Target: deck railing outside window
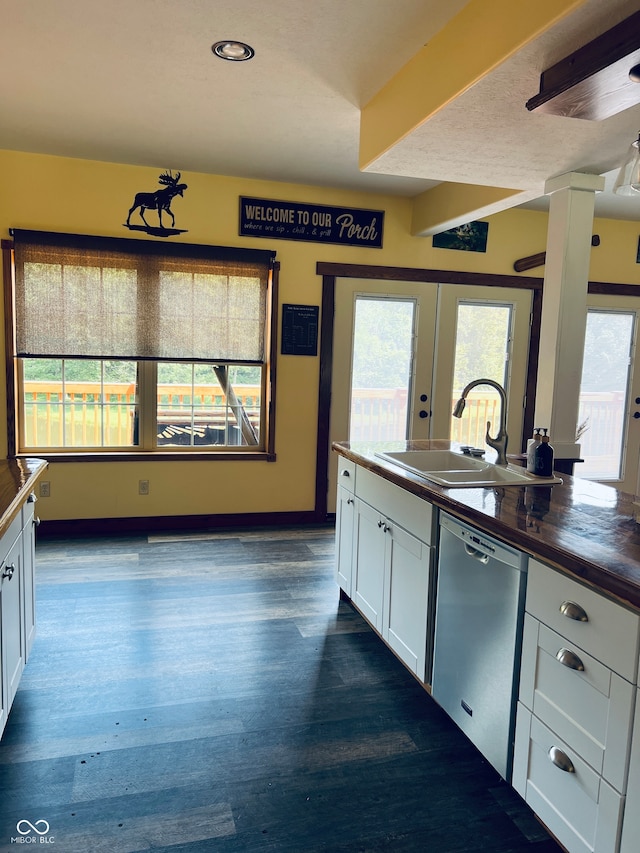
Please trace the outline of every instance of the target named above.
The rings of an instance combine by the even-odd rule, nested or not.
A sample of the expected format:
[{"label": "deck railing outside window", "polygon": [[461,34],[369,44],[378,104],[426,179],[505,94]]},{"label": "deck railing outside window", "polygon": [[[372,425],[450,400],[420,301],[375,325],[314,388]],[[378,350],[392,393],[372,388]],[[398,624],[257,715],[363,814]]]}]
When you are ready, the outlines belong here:
[{"label": "deck railing outside window", "polygon": [[[51,447],[62,446],[62,424],[64,420],[67,437],[65,445],[81,447],[128,447],[134,444],[136,408],[136,389],[131,383],[65,382],[63,394],[60,384],[43,381],[24,381],[25,446],[30,447]],[[207,429],[227,434],[229,430],[237,427],[222,390],[209,385],[198,386],[171,384],[158,384],[157,404],[158,418],[158,445],[189,443],[180,439],[181,435],[187,436],[200,433]],[[234,385],[234,390],[255,428],[259,428],[261,397],[261,388],[255,385]]]}]

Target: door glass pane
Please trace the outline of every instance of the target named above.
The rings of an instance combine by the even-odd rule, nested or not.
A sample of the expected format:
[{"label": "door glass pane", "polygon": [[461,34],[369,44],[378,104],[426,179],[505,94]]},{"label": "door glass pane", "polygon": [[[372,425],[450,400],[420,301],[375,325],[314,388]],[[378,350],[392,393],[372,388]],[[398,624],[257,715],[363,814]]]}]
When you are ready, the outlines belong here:
[{"label": "door glass pane", "polygon": [[410,399],[413,361],[415,308],[415,300],[398,300],[391,298],[358,297],[355,303],[352,366],[349,440],[403,440],[408,437],[408,403]]},{"label": "door glass pane", "polygon": [[576,475],[588,479],[619,479],[622,473],[623,455],[626,438],[626,418],[628,386],[631,376],[630,366],[634,335],[635,313],[603,311],[589,309],[587,317],[585,344],[578,422],[578,440],[581,445],[581,457],[585,461],[576,467]]},{"label": "door glass pane", "polygon": [[[452,410],[462,391],[469,382],[481,378],[492,379],[507,389],[513,307],[509,305],[483,302],[462,302],[458,304],[457,312]],[[461,418],[450,418],[450,439],[468,445],[485,448],[486,421],[492,421],[491,435],[497,434],[500,415],[500,400],[498,392],[489,385],[480,385],[468,394],[466,406]]]}]

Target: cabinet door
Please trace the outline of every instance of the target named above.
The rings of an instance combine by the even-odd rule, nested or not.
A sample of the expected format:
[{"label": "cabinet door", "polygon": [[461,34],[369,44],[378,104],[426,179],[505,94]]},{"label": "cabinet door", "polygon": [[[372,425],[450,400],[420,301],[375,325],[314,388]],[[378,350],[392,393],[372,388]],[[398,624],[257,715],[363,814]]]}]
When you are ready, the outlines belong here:
[{"label": "cabinet door", "polygon": [[[519,702],[517,714],[513,777],[512,784],[541,820],[570,853],[617,853],[620,835],[624,798],[616,791],[569,747],[535,717]],[[634,853],[637,849],[637,835],[635,841]]]},{"label": "cabinet door", "polygon": [[621,842],[620,853],[637,853],[640,836],[640,690],[638,690],[636,699],[635,718],[631,747],[628,784]]},{"label": "cabinet door", "polygon": [[383,609],[386,536],[385,535],[385,520],[377,510],[356,498],[356,515],[354,531],[353,601],[368,621],[381,633],[383,628]]},{"label": "cabinet door", "polygon": [[24,505],[22,521],[23,525],[22,536],[23,548],[22,552],[23,564],[24,606],[24,631],[25,663],[28,659],[35,637],[36,616],[35,611],[35,527],[36,523],[34,511],[35,507],[35,498],[33,494]]},{"label": "cabinet door", "polygon": [[425,682],[431,676],[426,667],[431,658],[427,627],[431,626],[429,592],[430,588],[431,548],[399,527],[394,521],[386,523],[386,533],[389,543],[387,549],[389,556],[385,582],[383,636],[391,648],[421,681]]},{"label": "cabinet door", "polygon": [[336,509],[336,558],[336,580],[341,589],[351,598],[352,595],[353,536],[355,515],[355,502],[353,492],[339,485]]},{"label": "cabinet door", "polygon": [[25,663],[24,643],[22,617],[24,600],[23,591],[22,546],[21,538],[19,536],[0,567],[0,584],[2,627],[2,659],[4,698],[3,704],[8,712],[16,692]]}]

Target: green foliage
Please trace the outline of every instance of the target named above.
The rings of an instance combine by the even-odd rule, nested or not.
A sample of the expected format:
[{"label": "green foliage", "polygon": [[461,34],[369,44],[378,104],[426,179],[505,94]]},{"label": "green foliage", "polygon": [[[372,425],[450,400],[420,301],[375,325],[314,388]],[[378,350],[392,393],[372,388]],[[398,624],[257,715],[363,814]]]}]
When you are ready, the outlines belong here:
[{"label": "green foliage", "polygon": [[483,377],[489,378],[501,384],[505,384],[505,371],[510,319],[510,307],[505,305],[460,303],[458,310],[458,320],[456,334],[456,349],[454,375],[454,391],[459,392],[471,381]]},{"label": "green foliage", "polygon": [[631,340],[634,320],[632,313],[597,311],[589,311],[587,321],[584,358],[581,387],[581,392],[624,392],[626,388],[629,365]]},{"label": "green foliage", "polygon": [[406,387],[408,383],[412,349],[413,320],[414,302],[385,299],[359,298],[356,304],[356,311],[353,366],[352,371],[354,388],[389,388]]}]

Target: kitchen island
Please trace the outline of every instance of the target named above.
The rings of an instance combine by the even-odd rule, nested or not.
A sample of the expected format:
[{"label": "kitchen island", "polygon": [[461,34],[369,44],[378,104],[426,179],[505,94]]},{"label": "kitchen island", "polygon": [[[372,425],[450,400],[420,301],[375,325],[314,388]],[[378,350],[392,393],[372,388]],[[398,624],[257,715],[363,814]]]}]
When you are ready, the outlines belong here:
[{"label": "kitchen island", "polygon": [[[526,602],[516,636],[512,697],[505,699],[513,720],[508,744],[514,767],[503,774],[570,853],[635,853],[640,832],[640,702],[638,680],[640,649],[640,528],[634,519],[634,498],[608,487],[564,475],[555,485],[445,488],[377,454],[458,449],[448,441],[334,443],[333,448],[339,455],[336,521],[336,577],[342,591],[429,692],[438,652],[439,615],[458,611],[465,600],[478,625],[496,620],[478,596],[469,600],[471,584],[453,585],[459,600],[441,599],[440,578],[450,570],[441,560],[439,529],[446,515],[470,526],[467,553],[478,558],[478,573],[488,558],[481,553],[486,536],[517,550],[528,567]],[[456,701],[467,712],[457,722],[466,734],[489,724],[480,700],[474,705],[463,683]],[[487,633],[487,651],[499,660],[504,656],[504,642]],[[481,696],[493,695],[492,677],[484,675]],[[481,744],[468,734],[487,759]]]},{"label": "kitchen island", "polygon": [[[386,451],[454,449],[458,446],[445,440],[431,440],[393,442],[335,442],[332,448],[341,456],[445,511],[562,570],[640,610],[640,526],[634,519],[634,497],[603,485],[561,474],[562,483],[551,486],[484,488],[442,488],[378,457],[377,453]],[[493,459],[487,451],[487,460]]]}]

